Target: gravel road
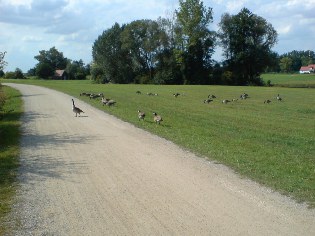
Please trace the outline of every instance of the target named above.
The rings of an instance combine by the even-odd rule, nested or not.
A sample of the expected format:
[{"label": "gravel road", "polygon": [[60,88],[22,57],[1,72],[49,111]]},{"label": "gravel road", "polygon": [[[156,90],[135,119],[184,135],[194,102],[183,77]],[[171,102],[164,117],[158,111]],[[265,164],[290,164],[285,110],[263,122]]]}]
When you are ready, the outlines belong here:
[{"label": "gravel road", "polygon": [[315,211],[293,201],[249,180],[241,178],[227,167],[208,161],[182,149],[170,142],[146,132],[90,106],[75,98],[76,105],[86,112],[77,118],[72,111],[71,97],[56,91],[36,86],[15,84],[5,84],[20,90],[23,95],[25,113],[22,119],[23,136],[21,142],[21,166],[19,172],[20,188],[13,211],[9,218],[9,225],[12,230],[12,235],[169,235],[296,235],[315,235]]}]

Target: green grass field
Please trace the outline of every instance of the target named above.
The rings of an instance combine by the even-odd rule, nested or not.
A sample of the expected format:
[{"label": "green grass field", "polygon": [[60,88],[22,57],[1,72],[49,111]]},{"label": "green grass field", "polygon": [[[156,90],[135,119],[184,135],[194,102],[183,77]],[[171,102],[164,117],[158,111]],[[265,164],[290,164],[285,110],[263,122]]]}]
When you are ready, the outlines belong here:
[{"label": "green grass field", "polygon": [[12,203],[16,188],[16,178],[17,170],[19,163],[19,156],[20,122],[20,116],[22,112],[22,103],[19,92],[15,90],[8,87],[3,86],[2,88],[4,93],[6,97],[6,102],[4,106],[2,111],[0,111],[0,235],[5,235],[5,225],[1,223],[3,222],[3,217],[10,211],[10,207]]},{"label": "green grass field", "polygon": [[262,77],[266,84],[269,79],[273,85],[276,86],[286,87],[307,88],[315,88],[315,74],[299,74],[295,73],[293,74],[276,73],[272,73],[268,74],[262,74]]},{"label": "green grass field", "polygon": [[[310,206],[315,207],[315,94],[314,89],[304,88],[262,87],[195,86],[120,85],[109,84],[105,85],[94,84],[89,81],[38,81],[22,80],[13,82],[32,83],[52,88],[72,95],[76,99],[76,104],[80,107],[80,99],[85,101],[100,109],[134,125],[165,138],[203,157],[229,166],[239,173],[271,188],[294,198],[298,201],[305,202]],[[105,93],[105,97],[113,98],[117,103],[114,107],[102,106],[99,100],[91,100],[87,97],[79,96],[81,92]],[[222,99],[236,99],[244,92],[249,93],[249,99],[223,104]],[[164,120],[161,125],[154,124],[152,112],[156,112],[162,116]],[[137,109],[146,112],[147,116],[144,122],[139,121],[137,117]],[[209,104],[202,103],[210,93],[218,97]],[[279,103],[275,98],[278,93],[284,99]],[[158,93],[158,96],[147,96],[147,92]],[[271,99],[271,104],[264,104],[265,99]],[[182,94],[176,98],[172,94],[177,92]],[[137,90],[142,91],[141,95],[136,94]],[[70,110],[72,101],[68,101]],[[89,111],[85,111],[87,116]]]}]

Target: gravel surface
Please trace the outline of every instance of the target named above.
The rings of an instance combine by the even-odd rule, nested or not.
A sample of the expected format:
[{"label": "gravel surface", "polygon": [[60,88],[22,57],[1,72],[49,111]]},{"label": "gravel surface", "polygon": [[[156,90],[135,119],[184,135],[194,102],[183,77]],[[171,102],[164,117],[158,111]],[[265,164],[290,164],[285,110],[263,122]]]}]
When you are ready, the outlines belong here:
[{"label": "gravel surface", "polygon": [[[36,86],[13,84],[5,84],[21,90],[23,96],[25,111],[23,118],[23,135],[21,143],[21,165],[19,173],[20,186],[13,211],[7,220],[13,235],[166,235],[304,235],[315,235],[315,212],[279,194],[246,179],[242,179],[225,166],[210,162],[182,149],[170,142],[139,129],[90,106],[82,101],[75,99],[76,105],[86,112],[77,118],[72,111],[71,97],[56,91]],[[134,117],[137,119],[137,110]]]}]

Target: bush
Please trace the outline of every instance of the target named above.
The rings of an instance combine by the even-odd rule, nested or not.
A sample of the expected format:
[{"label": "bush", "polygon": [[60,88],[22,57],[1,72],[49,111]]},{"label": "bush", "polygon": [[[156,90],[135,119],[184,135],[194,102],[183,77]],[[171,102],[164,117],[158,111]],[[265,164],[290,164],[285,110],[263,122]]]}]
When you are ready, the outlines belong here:
[{"label": "bush", "polygon": [[4,77],[6,78],[4,79],[15,79],[15,72],[6,72]]}]

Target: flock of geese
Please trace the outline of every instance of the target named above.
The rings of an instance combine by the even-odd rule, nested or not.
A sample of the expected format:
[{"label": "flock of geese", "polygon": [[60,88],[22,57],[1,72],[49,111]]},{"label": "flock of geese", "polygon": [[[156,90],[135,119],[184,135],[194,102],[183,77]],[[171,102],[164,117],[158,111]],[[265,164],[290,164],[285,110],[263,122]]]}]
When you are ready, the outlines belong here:
[{"label": "flock of geese", "polygon": [[[90,98],[90,99],[101,98],[101,103],[110,107],[116,104],[116,103],[117,102],[112,99],[105,98],[103,93],[95,94],[91,93],[87,93],[83,92],[85,93],[80,93],[80,96],[86,96]],[[82,113],[84,113],[80,108],[75,106],[74,100],[72,98],[72,110],[75,114],[75,118],[76,117]],[[155,112],[153,112],[153,120],[156,124],[160,124],[163,120],[163,118]],[[212,94],[209,94],[207,98],[203,102],[208,104],[212,102],[216,99],[216,96]],[[138,110],[138,117],[139,121],[144,120],[146,116],[145,112]],[[223,104],[227,104],[230,102],[235,102],[239,100],[237,99],[233,99],[231,100],[225,99],[221,101]],[[239,98],[243,100],[248,99],[249,95],[246,93],[242,93]],[[280,102],[283,101],[279,94],[276,96],[276,100]],[[147,95],[152,96],[158,96],[158,94],[157,93],[153,93],[149,92],[151,93],[147,93]],[[264,104],[268,104],[272,102],[272,101],[268,99],[264,101]],[[179,93],[175,93],[172,95],[176,98],[182,94]],[[136,94],[141,94],[141,92],[136,90]]]}]

